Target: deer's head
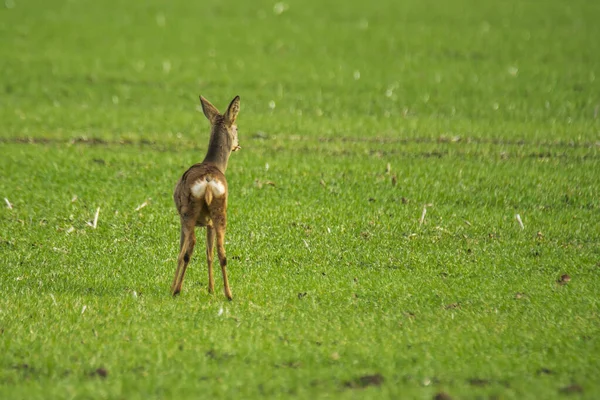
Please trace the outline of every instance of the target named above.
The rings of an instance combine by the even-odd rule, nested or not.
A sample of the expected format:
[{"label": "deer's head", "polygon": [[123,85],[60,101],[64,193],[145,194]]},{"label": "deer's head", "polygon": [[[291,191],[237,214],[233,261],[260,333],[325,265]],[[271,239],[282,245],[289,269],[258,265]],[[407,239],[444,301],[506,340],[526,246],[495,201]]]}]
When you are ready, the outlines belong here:
[{"label": "deer's head", "polygon": [[204,114],[211,123],[211,137],[209,146],[224,146],[227,151],[236,151],[242,148],[239,143],[237,130],[236,119],[240,109],[240,97],[236,96],[229,105],[226,112],[222,114],[204,97],[200,96],[200,100]]}]

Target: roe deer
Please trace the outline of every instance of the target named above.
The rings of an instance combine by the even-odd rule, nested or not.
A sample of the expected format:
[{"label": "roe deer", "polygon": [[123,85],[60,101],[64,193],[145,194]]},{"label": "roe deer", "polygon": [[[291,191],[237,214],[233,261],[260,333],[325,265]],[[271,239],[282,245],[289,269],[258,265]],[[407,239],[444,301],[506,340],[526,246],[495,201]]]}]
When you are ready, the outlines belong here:
[{"label": "roe deer", "polygon": [[207,100],[200,95],[200,100],[203,112],[211,124],[211,132],[208,150],[203,162],[194,165],[186,171],[178,182],[174,194],[174,199],[181,221],[180,249],[177,267],[171,289],[174,296],[180,293],[186,269],[190,261],[196,243],[195,226],[205,226],[207,230],[206,251],[208,270],[208,293],[214,293],[213,262],[215,237],[217,244],[217,251],[223,277],[225,295],[230,301],[232,297],[226,273],[227,260],[224,245],[224,240],[226,228],[228,187],[225,174],[230,153],[241,148],[238,141],[236,121],[240,106],[240,98],[236,95],[223,115]]}]

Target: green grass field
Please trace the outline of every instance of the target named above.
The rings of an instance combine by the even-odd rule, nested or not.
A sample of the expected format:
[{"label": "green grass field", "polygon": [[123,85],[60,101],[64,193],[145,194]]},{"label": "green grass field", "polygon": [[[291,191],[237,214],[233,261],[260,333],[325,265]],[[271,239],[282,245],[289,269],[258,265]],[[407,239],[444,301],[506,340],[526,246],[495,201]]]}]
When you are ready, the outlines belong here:
[{"label": "green grass field", "polygon": [[[474,0],[278,1],[3,1],[0,15],[0,399],[305,398],[507,399],[600,398],[600,2],[580,0],[482,2]],[[232,155],[227,173],[230,190],[227,248],[234,301],[224,299],[219,272],[216,295],[208,295],[203,239],[199,242],[179,298],[169,296],[179,245],[179,220],[171,197],[175,183],[188,166],[204,158],[210,128],[198,105],[200,93],[223,111],[234,95],[241,95],[242,107],[238,120],[241,151]],[[89,226],[99,208],[96,228]]]}]

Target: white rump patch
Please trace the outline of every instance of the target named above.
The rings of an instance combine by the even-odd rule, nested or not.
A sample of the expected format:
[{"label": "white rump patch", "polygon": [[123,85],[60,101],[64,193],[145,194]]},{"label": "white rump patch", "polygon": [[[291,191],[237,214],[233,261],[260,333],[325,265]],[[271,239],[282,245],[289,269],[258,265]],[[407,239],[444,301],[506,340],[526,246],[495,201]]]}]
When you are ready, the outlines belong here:
[{"label": "white rump patch", "polygon": [[199,198],[203,198],[205,194],[207,183],[204,179],[198,179],[191,187],[191,192],[194,197]]},{"label": "white rump patch", "polygon": [[217,180],[212,180],[207,184],[211,186],[210,187],[213,195],[218,198],[222,197],[225,193],[225,189],[224,184]]}]

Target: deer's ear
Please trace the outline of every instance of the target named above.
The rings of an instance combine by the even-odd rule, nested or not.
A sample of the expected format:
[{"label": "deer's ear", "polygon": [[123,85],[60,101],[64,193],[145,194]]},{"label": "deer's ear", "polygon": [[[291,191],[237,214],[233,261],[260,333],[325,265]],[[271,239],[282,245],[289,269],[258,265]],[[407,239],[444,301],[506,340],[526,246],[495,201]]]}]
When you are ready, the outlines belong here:
[{"label": "deer's ear", "polygon": [[200,100],[203,111],[205,115],[212,125],[216,122],[217,118],[220,114],[216,107],[212,105],[209,101],[202,96],[200,96]]},{"label": "deer's ear", "polygon": [[225,122],[230,125],[233,125],[235,122],[240,109],[240,97],[236,96],[232,101],[229,106],[224,116],[225,118]]}]

